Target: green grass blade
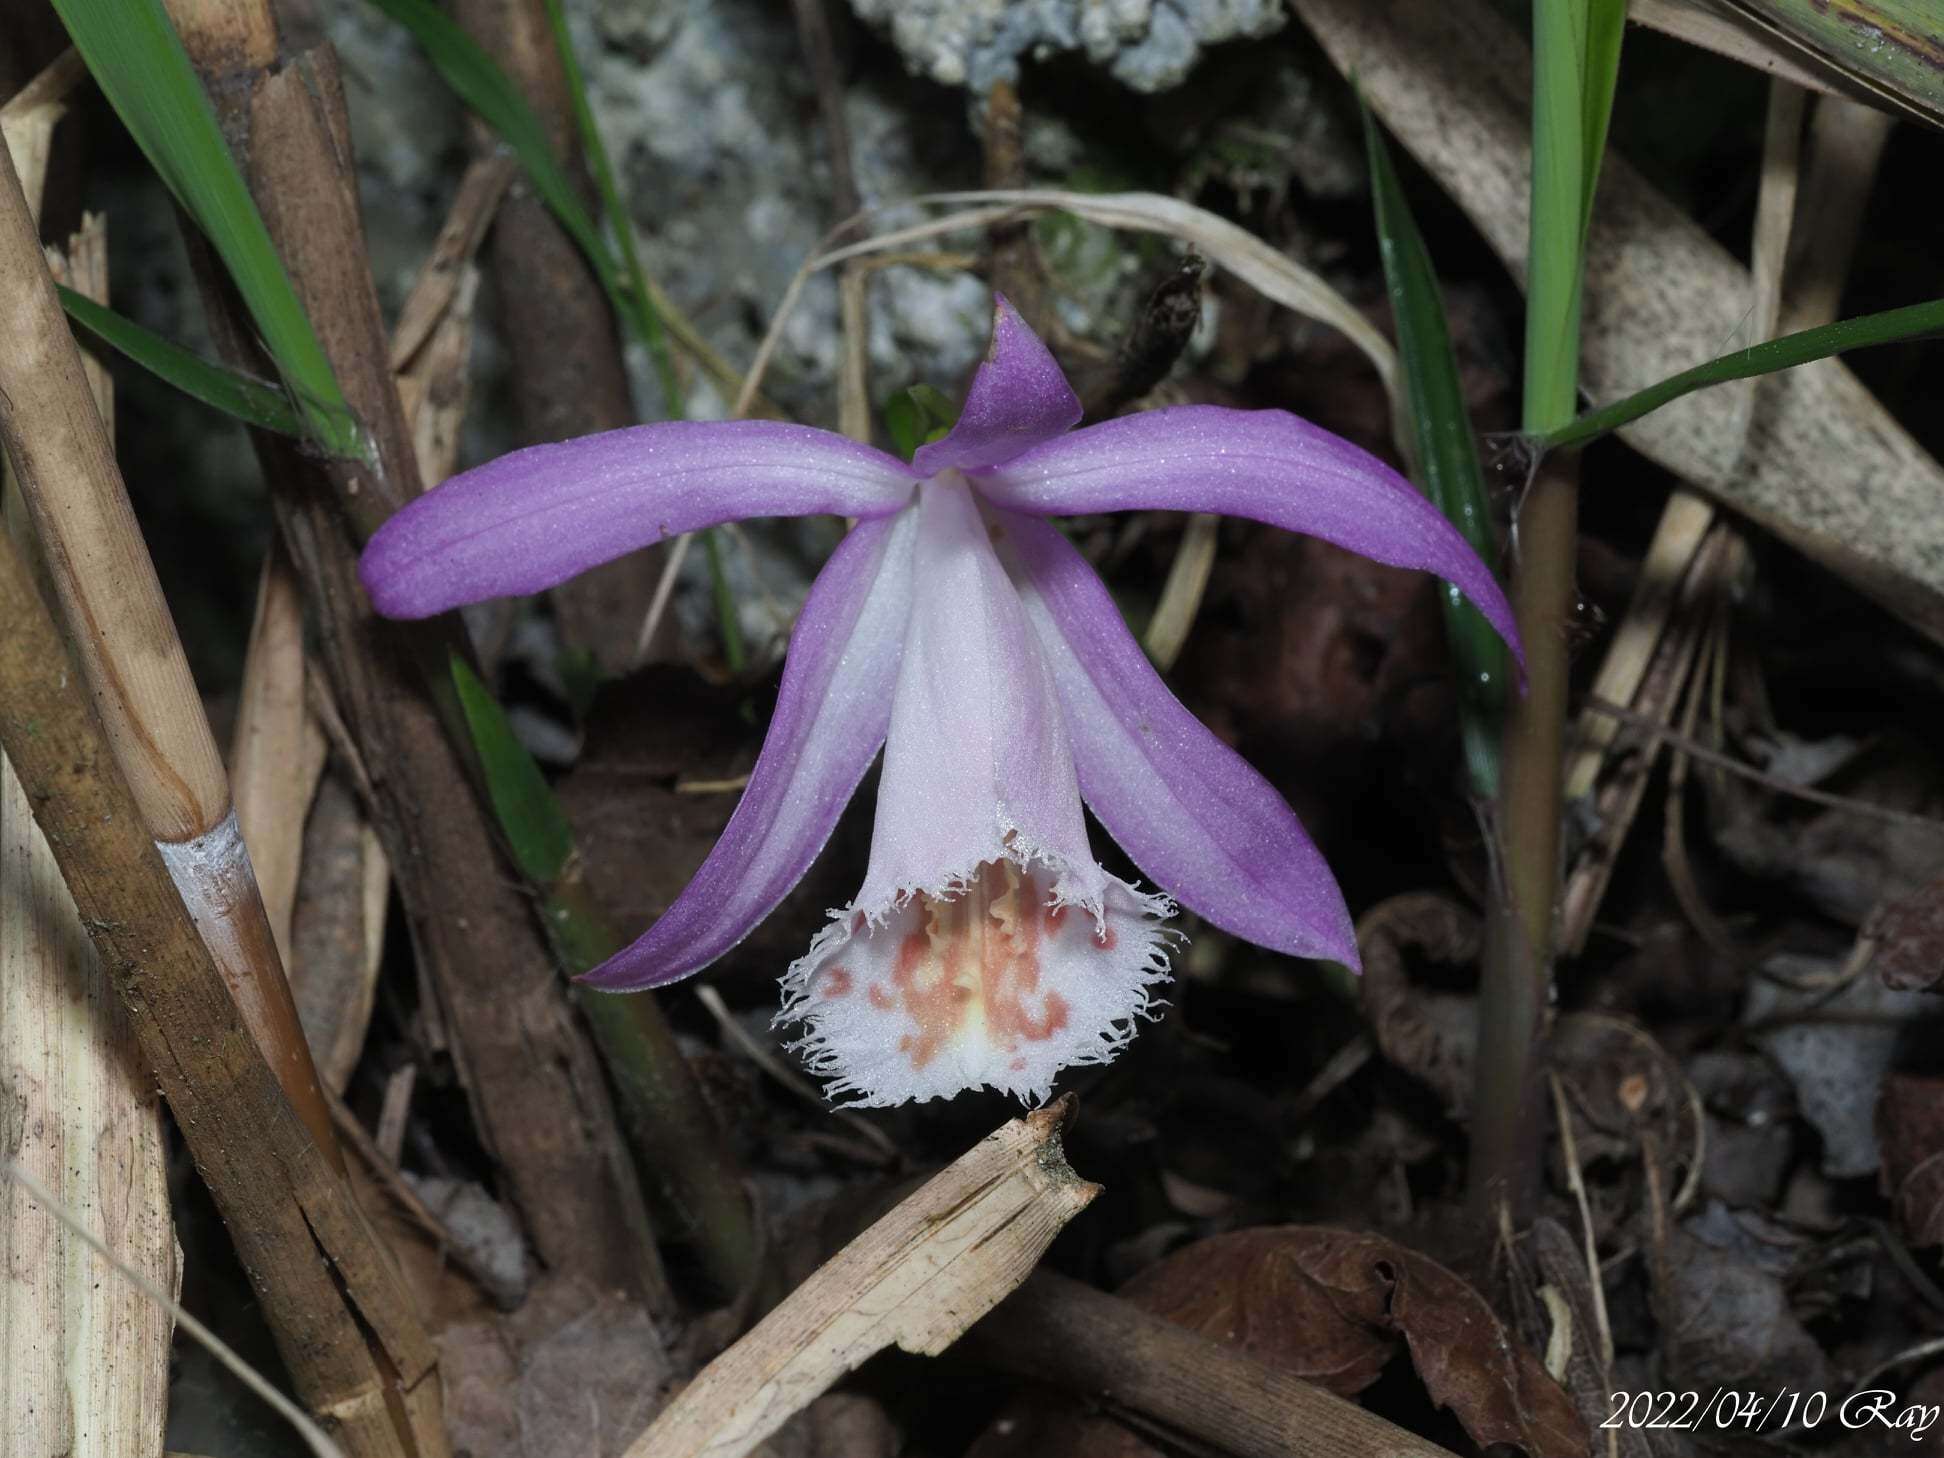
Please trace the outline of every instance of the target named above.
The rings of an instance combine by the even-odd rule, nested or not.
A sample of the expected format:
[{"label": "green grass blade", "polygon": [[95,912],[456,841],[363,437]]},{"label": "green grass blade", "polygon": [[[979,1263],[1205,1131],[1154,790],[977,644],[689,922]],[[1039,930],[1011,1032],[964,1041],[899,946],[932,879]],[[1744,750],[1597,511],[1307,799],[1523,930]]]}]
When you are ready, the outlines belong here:
[{"label": "green grass blade", "polygon": [[1727,354],[1677,374],[1550,431],[1532,434],[1530,443],[1541,449],[1581,445],[1629,424],[1668,403],[1706,387],[1772,373],[1858,349],[1944,333],[1944,301],[1940,299],[1858,317],[1794,333]]},{"label": "green grass blade", "polygon": [[559,0],[546,0],[546,7],[567,82],[584,153],[589,158],[611,231],[618,239],[627,272],[632,308],[630,317],[639,338],[653,362],[670,417],[680,418],[684,413],[679,384],[668,343],[639,256],[630,214],[620,193],[609,155],[593,118],[584,79]]},{"label": "green grass blade", "polygon": [[631,312],[619,287],[621,265],[554,154],[546,129],[511,79],[460,26],[427,0],[369,0],[377,8],[409,31],[448,86],[508,144],[540,197],[585,254],[620,318],[629,319]]},{"label": "green grass blade", "polygon": [[319,446],[341,456],[365,453],[361,433],[225,141],[209,100],[160,0],[53,0],[54,7],[93,77],[158,174],[224,262],[312,438]]},{"label": "green grass blade", "polygon": [[1626,0],[1588,0],[1585,40],[1582,53],[1581,114],[1581,245],[1583,249],[1609,129],[1626,21]]},{"label": "green grass blade", "polygon": [[[1427,250],[1404,197],[1389,152],[1375,119],[1363,108],[1378,240],[1397,330],[1399,358],[1413,434],[1419,485],[1487,563],[1496,556],[1485,480],[1463,395],[1439,285]],[[1471,792],[1486,801],[1497,794],[1500,716],[1506,697],[1508,664],[1503,642],[1474,606],[1450,583],[1441,583],[1442,606],[1460,689],[1461,732]]]},{"label": "green grass blade", "polygon": [[502,708],[469,665],[456,654],[450,660],[451,675],[481,769],[488,798],[520,874],[537,887],[550,888],[566,869],[575,848],[570,824],[534,758],[518,740]]},{"label": "green grass blade", "polygon": [[1584,246],[1609,126],[1625,24],[1625,0],[1534,0],[1533,155],[1523,416],[1528,431],[1546,430],[1570,420],[1576,408]]},{"label": "green grass blade", "polygon": [[245,424],[300,438],[306,435],[305,423],[281,389],[207,360],[66,287],[58,287],[61,302],[72,320],[104,343],[181,392]]}]

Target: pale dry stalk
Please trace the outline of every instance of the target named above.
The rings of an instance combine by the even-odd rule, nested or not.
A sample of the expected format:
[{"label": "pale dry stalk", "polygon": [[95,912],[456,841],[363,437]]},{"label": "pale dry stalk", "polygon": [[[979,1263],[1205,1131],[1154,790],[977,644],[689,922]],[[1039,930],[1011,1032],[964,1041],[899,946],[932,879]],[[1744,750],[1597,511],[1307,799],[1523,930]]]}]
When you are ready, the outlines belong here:
[{"label": "pale dry stalk", "polygon": [[0,332],[0,384],[10,415],[33,428],[10,438],[21,496],[82,673],[142,817],[234,991],[247,1023],[326,1156],[343,1166],[230,800],[227,776],[140,532],[77,346],[56,295],[25,196],[9,160],[0,188]]},{"label": "pale dry stalk", "polygon": [[[100,1232],[115,1257],[166,1291],[179,1286],[178,1254],[170,1213],[160,1106],[123,1008],[97,960],[24,790],[4,754],[0,754],[0,1163],[27,1172]],[[172,1324],[168,1312],[116,1277],[16,1182],[0,1184],[0,1454],[66,1454],[73,1458],[157,1458],[163,1446]],[[106,302],[105,231],[101,217],[90,216],[68,248],[70,286]],[[106,415],[108,376],[97,369],[90,377]]]}]

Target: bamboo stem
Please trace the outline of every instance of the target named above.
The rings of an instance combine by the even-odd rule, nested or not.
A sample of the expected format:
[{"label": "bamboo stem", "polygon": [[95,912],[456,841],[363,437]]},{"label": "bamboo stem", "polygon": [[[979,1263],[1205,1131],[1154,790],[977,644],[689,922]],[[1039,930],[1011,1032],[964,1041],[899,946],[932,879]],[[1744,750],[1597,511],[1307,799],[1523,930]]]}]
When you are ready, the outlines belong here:
[{"label": "bamboo stem", "polygon": [[251,869],[234,827],[226,773],[131,507],[78,349],[58,300],[24,194],[9,159],[0,188],[0,338],[0,393],[20,489],[83,675],[149,835],[160,845],[253,1031],[326,1157],[343,1166]]},{"label": "bamboo stem", "polygon": [[[114,1256],[164,1290],[177,1289],[179,1272],[168,1194],[161,1109],[128,1021],[91,947],[51,851],[9,762],[0,754],[0,1159],[43,1183],[100,1230]],[[0,1380],[0,1454],[67,1454],[74,1458],[158,1458],[165,1424],[172,1323],[167,1313],[121,1280],[104,1278],[91,1253],[17,1183],[0,1180]],[[69,249],[69,259],[85,254],[101,266],[73,270],[74,286],[105,302],[106,288],[102,219],[94,214]],[[98,392],[109,388],[105,371],[92,377]]]},{"label": "bamboo stem", "polygon": [[[372,1232],[291,1104],[253,1037],[142,821],[133,793],[119,772],[103,725],[80,693],[68,653],[10,536],[0,537],[0,738],[98,954],[129,1012],[137,1039],[227,1225],[301,1396],[356,1458],[439,1458],[445,1451],[434,1353]],[[13,444],[25,433],[10,399],[0,392],[0,418]]]}]

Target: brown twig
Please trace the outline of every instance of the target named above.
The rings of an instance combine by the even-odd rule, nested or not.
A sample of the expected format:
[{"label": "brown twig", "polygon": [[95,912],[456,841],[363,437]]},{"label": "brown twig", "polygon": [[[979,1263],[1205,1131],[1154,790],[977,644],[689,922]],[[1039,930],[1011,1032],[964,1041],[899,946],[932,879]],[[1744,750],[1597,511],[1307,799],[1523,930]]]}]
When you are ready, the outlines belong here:
[{"label": "brown twig", "polygon": [[[0,754],[0,1091],[0,1243],[9,1253],[0,1298],[0,1453],[50,1454],[69,1450],[76,1434],[85,1433],[101,1453],[156,1458],[167,1416],[171,1334],[170,1315],[125,1281],[105,1279],[48,1209],[8,1182],[14,1170],[46,1183],[69,1208],[86,1211],[108,1255],[163,1290],[180,1287],[180,1270],[167,1181],[167,1137],[153,1082],[113,985],[94,956],[59,868],[9,762]],[[108,301],[103,218],[90,214],[55,271],[98,302]],[[105,417],[111,383],[102,370],[90,376]]]},{"label": "brown twig", "polygon": [[[1005,295],[1031,327],[1045,338],[1049,324],[1046,269],[1035,238],[1032,218],[1022,217],[993,223],[987,233],[990,277],[995,290]],[[996,82],[987,96],[984,117],[984,185],[990,189],[1018,189],[1028,186],[1023,140],[1024,114],[1018,91],[1010,82]]]},{"label": "brown twig", "polygon": [[1151,1315],[1124,1301],[1045,1270],[1036,1273],[964,1337],[959,1349],[981,1361],[1035,1381],[1055,1383],[1107,1407],[1152,1420],[1171,1437],[1199,1439],[1236,1458],[1453,1458],[1449,1452],[1337,1396],[1264,1365],[1231,1347]]}]

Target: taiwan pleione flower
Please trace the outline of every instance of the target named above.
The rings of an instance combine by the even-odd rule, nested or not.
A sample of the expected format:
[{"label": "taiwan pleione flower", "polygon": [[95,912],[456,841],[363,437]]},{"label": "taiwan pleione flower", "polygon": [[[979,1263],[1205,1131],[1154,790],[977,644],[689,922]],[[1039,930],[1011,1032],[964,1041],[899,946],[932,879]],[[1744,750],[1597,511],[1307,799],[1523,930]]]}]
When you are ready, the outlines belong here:
[{"label": "taiwan pleione flower", "polygon": [[[1065,1065],[1105,1062],[1125,1045],[1167,971],[1174,900],[1230,934],[1291,956],[1358,961],[1349,914],[1329,869],[1280,794],[1175,699],[1142,653],[1100,579],[1048,517],[1130,510],[1213,511],[1315,535],[1381,562],[1429,571],[1456,584],[1516,646],[1510,610],[1492,574],[1439,512],[1397,474],[1364,451],[1288,413],[1182,405],[1074,429],[1083,410],[1049,352],[1001,298],[990,346],[954,427],[906,462],[828,431],[767,421],[651,424],[519,451],[460,475],[399,511],[370,541],[360,573],[379,612],[414,619],[493,596],[532,593],[669,535],[748,517],[829,514],[859,519],[816,579],[794,630],[772,722],[745,792],[722,837],[682,895],[643,936],[586,978],[616,992],[661,986],[700,971],[743,939],[804,875],[882,746],[873,846],[862,887],[785,973],[783,1019],[805,1026],[799,1045],[834,1097],[880,1106],[987,1086],[1039,1100]],[[1161,893],[1145,891],[1102,870],[1090,848],[1082,801]]]}]

